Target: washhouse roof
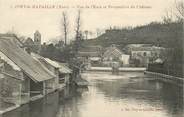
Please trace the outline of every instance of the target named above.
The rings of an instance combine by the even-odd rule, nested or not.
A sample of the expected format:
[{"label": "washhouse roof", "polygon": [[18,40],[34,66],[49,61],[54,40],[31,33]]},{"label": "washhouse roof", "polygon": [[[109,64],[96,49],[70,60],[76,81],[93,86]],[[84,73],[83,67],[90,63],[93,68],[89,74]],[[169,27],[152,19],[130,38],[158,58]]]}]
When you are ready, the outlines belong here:
[{"label": "washhouse roof", "polygon": [[[37,61],[34,59],[26,52],[22,49],[17,44],[12,42],[11,39],[7,39],[3,37],[0,37],[0,51],[5,55],[12,61],[29,77],[34,81],[36,82],[40,82],[51,79],[56,77],[55,75],[51,74],[51,73],[47,68],[43,67],[43,65],[38,61]],[[10,36],[9,38],[11,38]]]}]

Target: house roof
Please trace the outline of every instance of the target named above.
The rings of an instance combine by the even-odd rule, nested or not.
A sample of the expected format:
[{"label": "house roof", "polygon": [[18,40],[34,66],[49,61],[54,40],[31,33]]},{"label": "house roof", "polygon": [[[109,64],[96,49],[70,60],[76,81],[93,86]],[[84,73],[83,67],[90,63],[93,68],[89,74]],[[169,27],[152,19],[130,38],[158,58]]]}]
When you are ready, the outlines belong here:
[{"label": "house roof", "polygon": [[13,62],[5,55],[0,51],[0,59],[4,60],[7,64],[9,64],[13,69],[17,71],[21,71],[21,69]]},{"label": "house roof", "polygon": [[59,69],[60,72],[63,73],[68,73],[68,74],[72,73],[72,70],[67,66],[62,63],[58,63],[60,62],[57,63],[61,66]]},{"label": "house roof", "polygon": [[111,47],[106,48],[106,50],[103,55],[104,57],[111,56],[113,54],[115,56],[119,57],[124,54],[123,52],[116,47],[115,46],[111,46]]},{"label": "house roof", "polygon": [[160,50],[164,50],[164,48],[162,47],[150,46],[152,47],[137,47],[131,48],[131,51],[153,51]]},{"label": "house roof", "polygon": [[34,59],[27,53],[10,40],[5,38],[0,37],[0,51],[4,54],[11,60],[26,74],[34,81],[37,82],[39,82],[51,79],[56,77],[55,75],[51,74],[51,72],[47,69],[38,61],[37,61]]},{"label": "house roof", "polygon": [[57,62],[52,60],[48,58],[44,58],[44,60],[54,67],[56,68],[60,68],[61,67]]},{"label": "house roof", "polygon": [[18,38],[15,34],[0,34],[0,38],[7,39],[11,41],[20,47],[23,47],[23,44]]},{"label": "house roof", "polygon": [[77,56],[82,57],[88,57],[86,56],[91,57],[96,57],[100,56],[100,52],[78,52]]},{"label": "house roof", "polygon": [[158,58],[153,62],[158,63],[163,63],[163,60],[160,58]]},{"label": "house roof", "polygon": [[129,44],[125,46],[124,50],[135,51],[152,51],[159,50],[163,50],[166,48],[155,46],[152,44]]},{"label": "house roof", "polygon": [[124,47],[126,47],[130,48],[137,47],[151,47],[153,45],[151,44],[129,44]]},{"label": "house roof", "polygon": [[47,65],[51,66],[55,68],[59,68],[61,66],[59,64],[52,60],[48,58],[43,58],[45,57],[41,56],[38,54],[32,52],[31,55],[33,58],[39,61],[46,67],[47,67]]},{"label": "house roof", "polygon": [[82,52],[97,52],[101,50],[103,48],[100,46],[87,46],[79,48],[79,51]]},{"label": "house roof", "polygon": [[26,38],[28,39],[23,40],[23,44],[26,45],[34,45],[34,43],[32,39],[30,38]]},{"label": "house roof", "polygon": [[72,73],[72,70],[68,67],[62,63],[55,61],[52,60],[48,58],[45,58],[35,53],[31,53],[31,54],[33,57],[38,59],[38,60],[43,62],[43,61],[52,66],[55,68],[58,68],[59,70],[59,72],[64,73]]},{"label": "house roof", "polygon": [[98,61],[102,58],[98,57],[90,57],[90,60],[93,61]]},{"label": "house roof", "polygon": [[83,57],[87,56],[94,57],[100,56],[102,48],[101,46],[87,46],[79,48],[78,55],[78,56]]}]

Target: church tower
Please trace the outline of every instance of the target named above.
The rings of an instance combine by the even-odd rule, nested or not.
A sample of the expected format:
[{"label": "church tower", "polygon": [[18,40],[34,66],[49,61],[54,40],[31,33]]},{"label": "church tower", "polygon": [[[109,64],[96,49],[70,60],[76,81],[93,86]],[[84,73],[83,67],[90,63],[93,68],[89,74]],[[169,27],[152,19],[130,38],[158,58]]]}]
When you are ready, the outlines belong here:
[{"label": "church tower", "polygon": [[39,31],[37,30],[34,34],[34,40],[35,50],[38,54],[41,49],[41,35]]}]

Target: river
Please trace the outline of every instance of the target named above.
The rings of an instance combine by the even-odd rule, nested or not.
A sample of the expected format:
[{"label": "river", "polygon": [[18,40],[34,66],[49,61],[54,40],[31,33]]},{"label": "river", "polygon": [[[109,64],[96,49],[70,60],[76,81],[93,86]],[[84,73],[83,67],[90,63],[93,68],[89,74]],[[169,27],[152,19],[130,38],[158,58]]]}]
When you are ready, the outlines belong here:
[{"label": "river", "polygon": [[155,80],[146,76],[140,72],[124,72],[118,75],[114,75],[109,72],[87,72],[83,73],[83,77],[89,81],[90,85],[86,88],[66,87],[63,91],[59,92],[55,92],[47,96],[42,99],[26,104],[15,110],[7,113],[2,116],[4,117],[115,117],[176,117],[183,117],[184,112],[183,111],[183,89],[175,85],[170,84]]}]

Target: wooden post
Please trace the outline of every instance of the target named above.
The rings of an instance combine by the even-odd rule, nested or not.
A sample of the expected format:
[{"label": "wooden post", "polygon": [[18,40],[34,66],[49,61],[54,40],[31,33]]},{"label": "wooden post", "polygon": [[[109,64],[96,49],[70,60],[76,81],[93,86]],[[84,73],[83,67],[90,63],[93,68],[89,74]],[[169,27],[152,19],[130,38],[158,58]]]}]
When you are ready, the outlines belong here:
[{"label": "wooden post", "polygon": [[44,88],[46,88],[46,84],[45,83],[46,81],[43,81],[43,95],[47,94],[46,93],[46,89]]},{"label": "wooden post", "polygon": [[19,99],[18,104],[22,105],[21,104],[21,99],[22,87],[22,80],[21,83],[19,85],[19,97],[18,101]]}]

